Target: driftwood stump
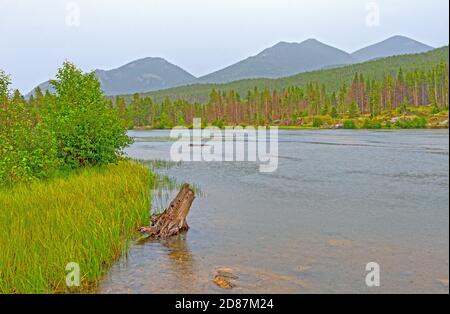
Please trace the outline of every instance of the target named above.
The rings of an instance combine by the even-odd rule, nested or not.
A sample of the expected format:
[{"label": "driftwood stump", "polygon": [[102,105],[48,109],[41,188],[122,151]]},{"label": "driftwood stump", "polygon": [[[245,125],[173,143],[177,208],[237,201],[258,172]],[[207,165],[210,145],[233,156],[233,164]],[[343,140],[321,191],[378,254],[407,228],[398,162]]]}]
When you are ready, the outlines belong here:
[{"label": "driftwood stump", "polygon": [[151,216],[151,225],[147,227],[143,227],[139,228],[139,231],[153,237],[160,238],[164,238],[169,237],[189,228],[186,219],[195,196],[194,192],[188,184],[184,184],[175,198],[164,212],[157,214]]}]

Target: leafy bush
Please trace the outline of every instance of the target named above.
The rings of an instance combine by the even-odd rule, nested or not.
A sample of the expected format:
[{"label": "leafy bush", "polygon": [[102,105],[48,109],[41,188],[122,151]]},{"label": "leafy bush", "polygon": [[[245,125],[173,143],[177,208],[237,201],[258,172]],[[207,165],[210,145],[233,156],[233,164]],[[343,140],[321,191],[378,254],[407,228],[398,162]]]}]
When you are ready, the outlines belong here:
[{"label": "leafy bush", "polygon": [[93,72],[84,74],[71,63],[65,62],[58,71],[56,80],[50,81],[56,91],[55,103],[51,104],[45,119],[50,128],[54,131],[58,145],[58,155],[65,165],[71,168],[89,165],[103,164],[116,162],[123,149],[133,141],[126,135],[126,129],[121,120],[105,99],[101,90],[100,85]]},{"label": "leafy bush", "polygon": [[217,128],[223,129],[225,127],[225,123],[223,119],[220,119],[216,120],[212,122],[212,126],[219,127]]},{"label": "leafy bush", "polygon": [[434,114],[439,114],[441,110],[440,109],[437,105],[438,104],[433,104],[432,106],[431,113]]},{"label": "leafy bush", "polygon": [[406,118],[397,120],[395,124],[396,127],[404,129],[423,128],[425,128],[427,125],[427,120],[423,117],[413,117],[415,118],[411,119]]},{"label": "leafy bush", "polygon": [[348,116],[351,118],[355,118],[359,113],[359,109],[358,105],[354,100],[350,105],[348,113]]},{"label": "leafy bush", "polygon": [[323,120],[319,117],[313,117],[313,119],[312,126],[318,128],[322,126],[323,124]]},{"label": "leafy bush", "polygon": [[356,129],[356,125],[354,120],[345,120],[343,124],[343,128],[346,129]]},{"label": "leafy bush", "polygon": [[158,117],[156,127],[158,129],[167,129],[172,128],[173,125],[172,124],[167,113],[163,112]]},{"label": "leafy bush", "polygon": [[375,120],[369,119],[365,119],[363,126],[363,128],[368,129],[381,129],[382,126],[380,122]]},{"label": "leafy bush", "polygon": [[333,106],[331,110],[331,112],[330,116],[333,118],[338,118],[339,116],[338,110],[337,110],[336,106]]},{"label": "leafy bush", "polygon": [[2,99],[0,103],[0,185],[11,185],[20,181],[28,182],[47,177],[57,168],[57,161],[56,142],[52,132],[32,114],[31,108],[24,103],[18,98],[9,100],[7,90],[9,83],[5,76],[0,73],[0,98]]},{"label": "leafy bush", "polygon": [[392,126],[393,126],[391,121],[387,120],[388,121],[385,121],[383,125],[384,127],[385,128],[389,128],[387,129],[392,128]]}]

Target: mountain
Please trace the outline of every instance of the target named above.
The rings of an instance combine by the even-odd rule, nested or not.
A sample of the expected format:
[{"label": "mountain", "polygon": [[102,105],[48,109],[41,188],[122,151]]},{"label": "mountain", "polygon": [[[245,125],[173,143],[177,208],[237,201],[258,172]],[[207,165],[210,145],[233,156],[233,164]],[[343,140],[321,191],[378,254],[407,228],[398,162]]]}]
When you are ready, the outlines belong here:
[{"label": "mountain", "polygon": [[373,59],[391,56],[407,54],[419,53],[426,52],[434,48],[407,37],[401,36],[394,36],[385,40],[370,46],[361,49],[351,54],[353,57],[361,62],[366,61]]},{"label": "mountain", "polygon": [[[138,92],[145,92],[169,88],[184,85],[195,80],[195,77],[181,68],[161,58],[153,58],[150,57],[134,61],[115,69],[109,70],[95,70],[94,73],[99,80],[103,90],[106,95],[128,94]],[[38,85],[44,92],[48,89],[54,91],[48,81]],[[34,90],[27,95],[31,95]]]},{"label": "mountain", "polygon": [[314,39],[309,39],[300,43],[294,43],[280,42],[272,47],[266,49],[255,56],[250,57],[225,68],[197,79],[195,83],[224,83],[242,79],[255,78],[276,78],[293,75],[302,72],[310,71],[332,66],[351,64],[358,61],[348,53],[320,42]]},{"label": "mountain", "polygon": [[[236,81],[252,79],[275,79],[293,76],[300,73],[322,70],[329,70],[380,58],[399,55],[427,52],[433,48],[417,41],[403,36],[394,36],[383,41],[359,50],[351,54],[313,39],[309,39],[299,43],[281,42],[253,56],[210,74],[197,78],[179,67],[168,62],[161,58],[144,58],[129,63],[116,69],[108,70],[96,70],[95,74],[99,80],[105,95],[125,95],[158,91],[165,94],[164,90],[178,91],[191,89],[188,85],[222,84]],[[43,91],[53,89],[48,81],[39,85]],[[35,91],[28,93],[28,97]]]}]

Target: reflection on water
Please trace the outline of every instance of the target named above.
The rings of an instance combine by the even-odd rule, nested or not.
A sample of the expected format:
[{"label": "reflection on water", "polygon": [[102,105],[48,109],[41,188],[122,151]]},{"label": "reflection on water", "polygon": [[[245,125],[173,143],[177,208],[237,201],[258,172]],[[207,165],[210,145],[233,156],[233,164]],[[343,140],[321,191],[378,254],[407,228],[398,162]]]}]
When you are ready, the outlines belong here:
[{"label": "reflection on water", "polygon": [[[154,194],[154,208],[165,208],[176,193],[179,185],[184,182],[194,183],[201,187],[201,192],[194,202],[188,218],[191,229],[180,236],[162,241],[150,239],[132,246],[128,255],[119,261],[100,284],[100,292],[159,293],[265,293],[322,293],[345,292],[384,293],[402,292],[407,293],[427,292],[448,293],[449,217],[448,206],[449,200],[448,131],[280,131],[279,166],[276,172],[268,174],[259,173],[257,164],[244,162],[204,163],[176,163],[158,161],[148,163],[159,174],[161,182]],[[144,160],[168,160],[171,142],[167,141],[168,131],[137,131],[130,134],[140,138],[126,153],[133,158]],[[233,289],[225,290],[218,287],[212,282],[217,269],[222,267],[230,268],[238,278]],[[365,287],[365,264],[375,261],[381,265],[381,288]]]},{"label": "reflection on water", "polygon": [[171,278],[166,279],[176,283],[183,287],[187,287],[191,284],[195,284],[197,280],[195,260],[189,249],[188,243],[186,240],[187,233],[184,232],[176,236],[166,239],[157,240],[149,238],[145,243],[141,242],[141,245],[151,245],[156,246],[160,245],[166,249],[165,253],[167,257],[165,266]]}]

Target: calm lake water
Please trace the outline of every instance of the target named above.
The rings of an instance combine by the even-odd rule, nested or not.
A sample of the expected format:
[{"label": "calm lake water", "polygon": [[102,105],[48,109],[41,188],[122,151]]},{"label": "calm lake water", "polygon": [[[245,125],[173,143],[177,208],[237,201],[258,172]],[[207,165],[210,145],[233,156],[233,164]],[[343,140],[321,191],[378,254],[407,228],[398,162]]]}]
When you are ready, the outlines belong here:
[{"label": "calm lake water", "polygon": [[[133,244],[128,255],[114,265],[99,287],[100,293],[361,293],[448,293],[449,257],[449,130],[391,131],[354,131],[340,130],[296,131],[279,131],[279,169],[272,173],[259,173],[257,163],[243,162],[185,162],[157,172],[174,178],[179,182],[188,182],[200,187],[202,193],[195,199],[188,218],[190,230],[180,236],[163,241],[153,240]],[[131,135],[138,140],[125,152],[131,157],[144,160],[169,159],[170,142],[168,131],[132,131]],[[238,277],[232,290],[223,290],[212,282],[216,270],[222,267],[231,268]],[[377,262],[381,269],[381,286],[369,288],[365,285],[366,265],[370,262]],[[155,206],[167,206],[174,193],[155,199]]]}]

